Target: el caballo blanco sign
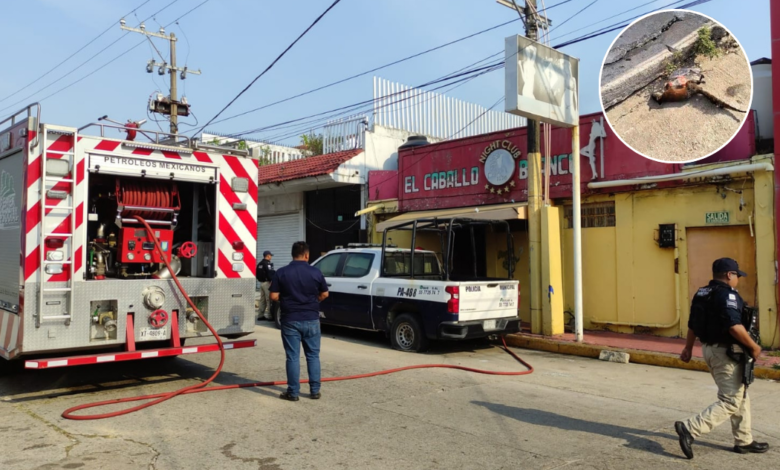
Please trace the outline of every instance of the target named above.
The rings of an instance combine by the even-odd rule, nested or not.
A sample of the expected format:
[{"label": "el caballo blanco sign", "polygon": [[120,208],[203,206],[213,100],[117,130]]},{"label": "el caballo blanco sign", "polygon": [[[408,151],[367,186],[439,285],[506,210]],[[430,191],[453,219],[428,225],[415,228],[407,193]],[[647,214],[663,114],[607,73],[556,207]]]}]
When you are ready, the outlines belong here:
[{"label": "el caballo blanco sign", "polygon": [[89,155],[89,171],[93,173],[99,173],[148,177],[159,179],[171,179],[204,182],[215,182],[217,178],[217,171],[216,167],[190,163],[177,160],[161,160],[111,155]]},{"label": "el caballo blanco sign", "polygon": [[[403,182],[404,194],[410,194],[440,190],[481,186],[481,190],[497,195],[508,194],[516,189],[517,182],[528,179],[528,163],[517,146],[509,140],[496,140],[485,146],[478,158],[478,165],[461,167],[456,169],[436,170],[422,175],[422,185],[418,176],[405,176]],[[604,177],[604,138],[607,137],[603,121],[593,120],[587,145],[580,149],[581,156],[588,159],[591,181]],[[572,152],[550,156],[551,176],[561,176],[570,175]],[[600,151],[596,152],[597,144]]]}]

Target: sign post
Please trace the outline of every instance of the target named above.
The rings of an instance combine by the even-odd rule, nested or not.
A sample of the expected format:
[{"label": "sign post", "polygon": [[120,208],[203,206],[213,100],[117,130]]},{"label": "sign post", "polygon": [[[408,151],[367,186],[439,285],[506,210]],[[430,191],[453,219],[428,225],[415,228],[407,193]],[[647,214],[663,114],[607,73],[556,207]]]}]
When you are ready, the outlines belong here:
[{"label": "sign post", "polygon": [[[572,129],[573,223],[573,231],[575,334],[577,342],[583,341],[582,261],[581,244],[581,203],[579,118],[578,101],[578,70],[579,60],[525,37],[516,35],[505,38],[505,111],[528,118]],[[541,296],[541,291],[532,284],[532,298]],[[531,177],[536,178],[540,175],[529,175],[529,200],[531,197]],[[542,170],[529,166],[529,170],[534,172]],[[531,266],[533,277],[533,270],[539,268]]]}]

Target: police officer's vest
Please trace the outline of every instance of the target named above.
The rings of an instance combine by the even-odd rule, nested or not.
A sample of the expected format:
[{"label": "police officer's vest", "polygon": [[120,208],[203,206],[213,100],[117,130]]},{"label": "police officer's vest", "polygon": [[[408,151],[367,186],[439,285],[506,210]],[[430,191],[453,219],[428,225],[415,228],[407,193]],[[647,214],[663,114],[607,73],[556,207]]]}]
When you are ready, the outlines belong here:
[{"label": "police officer's vest", "polygon": [[712,343],[717,334],[718,325],[716,320],[712,317],[714,310],[712,303],[712,299],[716,290],[725,287],[719,286],[708,286],[699,289],[693,299],[690,311],[689,326],[700,340],[703,343]]}]

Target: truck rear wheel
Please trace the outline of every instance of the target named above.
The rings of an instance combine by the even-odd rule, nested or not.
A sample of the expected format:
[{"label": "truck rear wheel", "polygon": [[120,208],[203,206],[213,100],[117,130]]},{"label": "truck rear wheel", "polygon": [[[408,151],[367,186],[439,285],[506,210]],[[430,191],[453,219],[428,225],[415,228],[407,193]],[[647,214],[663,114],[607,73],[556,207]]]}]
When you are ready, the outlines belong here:
[{"label": "truck rear wheel", "polygon": [[410,314],[401,314],[393,322],[390,334],[392,349],[408,352],[421,352],[427,349],[428,344],[428,340],[418,319],[414,316]]}]

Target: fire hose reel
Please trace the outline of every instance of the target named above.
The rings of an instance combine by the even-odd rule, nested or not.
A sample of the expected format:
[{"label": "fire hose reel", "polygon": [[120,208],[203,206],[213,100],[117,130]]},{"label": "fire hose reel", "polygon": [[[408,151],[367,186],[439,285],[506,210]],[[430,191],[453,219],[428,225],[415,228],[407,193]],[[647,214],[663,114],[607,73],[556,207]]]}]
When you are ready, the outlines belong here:
[{"label": "fire hose reel", "polygon": [[166,298],[163,290],[158,286],[149,286],[144,288],[142,292],[144,305],[150,310],[157,310],[161,308],[165,302]]},{"label": "fire hose reel", "polygon": [[161,328],[167,325],[169,318],[168,314],[165,310],[159,309],[152,313],[149,317],[149,323],[152,327],[157,328]]}]

